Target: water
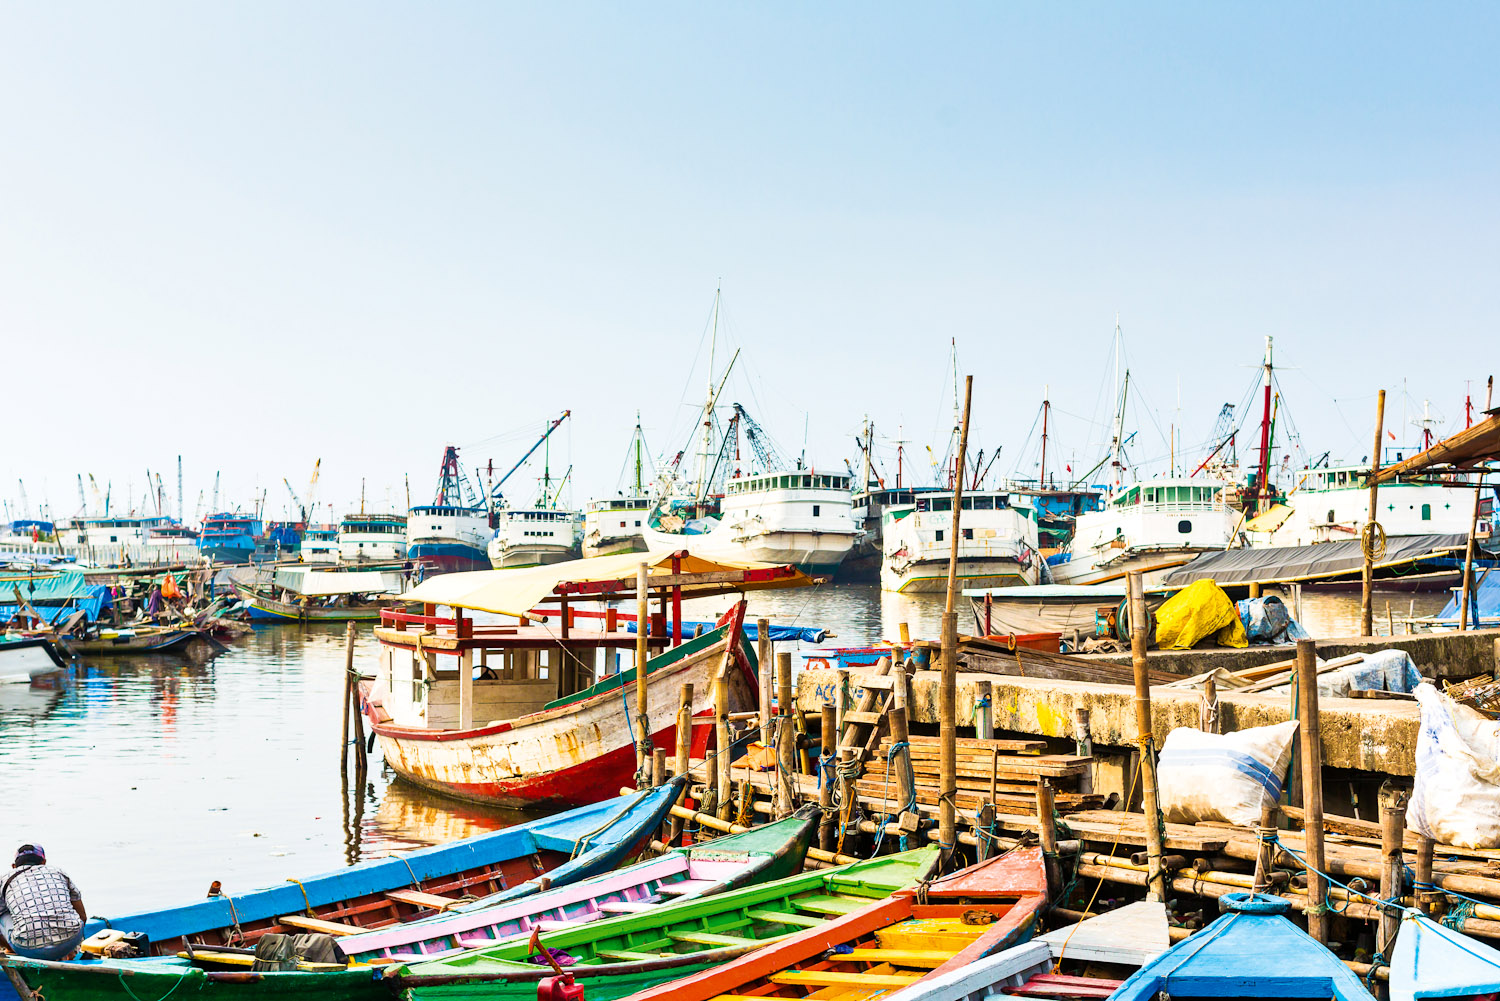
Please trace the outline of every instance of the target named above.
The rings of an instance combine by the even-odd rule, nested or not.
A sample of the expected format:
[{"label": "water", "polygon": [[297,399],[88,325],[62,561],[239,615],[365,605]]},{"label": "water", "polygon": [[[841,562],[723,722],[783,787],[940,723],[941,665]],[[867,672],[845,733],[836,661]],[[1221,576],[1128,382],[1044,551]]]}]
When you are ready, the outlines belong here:
[{"label": "water", "polygon": [[[202,896],[215,878],[232,894],[416,846],[438,843],[518,822],[519,813],[453,801],[393,779],[374,756],[365,788],[346,792],[337,770],[345,653],[343,626],[264,626],[207,664],[174,657],[99,659],[85,663],[71,687],[55,693],[0,685],[0,853],[30,840],[44,845],[51,861],[73,874],[93,914],[117,914],[180,903]],[[904,621],[914,636],[937,636],[944,603],[939,596],[906,597],[880,592],[876,585],[841,584],[751,595],[749,616],[766,615],[778,623],[826,626],[835,636],[827,645],[856,646],[895,636]],[[1359,595],[1306,593],[1302,602],[1310,630],[1322,637],[1358,632]],[[726,607],[726,597],[687,602],[686,616],[707,618]],[[1386,600],[1401,616],[1413,595],[1377,595],[1377,624],[1383,626]],[[375,645],[364,627],[356,645],[356,664],[372,662]],[[1436,611],[1445,595],[1415,595],[1416,612]]]}]

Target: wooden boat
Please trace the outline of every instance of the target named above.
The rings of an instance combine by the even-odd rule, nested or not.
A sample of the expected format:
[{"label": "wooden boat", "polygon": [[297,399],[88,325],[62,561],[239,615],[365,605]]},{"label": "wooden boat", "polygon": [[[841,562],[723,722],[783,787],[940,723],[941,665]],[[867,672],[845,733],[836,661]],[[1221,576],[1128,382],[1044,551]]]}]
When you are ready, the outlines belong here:
[{"label": "wooden boat", "polygon": [[[703,899],[600,920],[542,935],[541,944],[574,959],[567,969],[590,1001],[610,1001],[721,964],[797,932],[812,935],[923,879],[934,871],[940,854],[928,848],[796,876]],[[537,982],[553,972],[528,960],[532,945],[523,938],[496,946],[406,967],[393,974],[410,1001],[459,1001],[465,999],[529,1001],[537,995]]]},{"label": "wooden boat", "polygon": [[898,893],[816,928],[789,937],[714,968],[635,994],[630,1001],[705,1001],[728,998],[821,998],[844,992],[882,992],[909,986],[928,976],[965,968],[981,958],[1030,938],[1047,900],[1046,876],[1040,848],[1026,848],[993,858],[929,884],[922,902],[912,893]]},{"label": "wooden boat", "polygon": [[234,593],[247,605],[251,621],[263,623],[369,621],[379,620],[382,609],[398,607],[402,604],[397,596],[402,589],[403,579],[399,569],[391,572],[367,568],[356,570],[319,570],[304,566],[273,568],[268,578],[263,571],[231,574],[229,581]]},{"label": "wooden boat", "polygon": [[145,935],[149,958],[47,962],[0,954],[0,965],[19,973],[30,989],[49,997],[136,1001],[258,984],[272,995],[330,998],[367,998],[386,994],[379,983],[380,967],[323,968],[327,976],[299,978],[299,971],[265,972],[250,969],[255,943],[266,934],[316,932],[338,935],[430,916],[477,892],[488,905],[499,905],[608,871],[641,848],[668,813],[682,786],[675,780],[660,787],[460,841],[378,860],[241,895],[220,895],[175,908],[109,919],[90,918],[85,949],[113,937],[100,931]]},{"label": "wooden boat", "polygon": [[884,997],[884,1001],[996,1001],[1014,996],[1053,999],[1105,999],[1121,986],[1124,978],[1169,949],[1169,929],[1164,905],[1158,902],[1137,902],[1056,930],[967,964],[936,973]]},{"label": "wooden boat", "polygon": [[47,679],[60,675],[66,670],[66,662],[60,657],[53,641],[43,638],[26,638],[10,639],[0,635],[0,684],[32,684],[45,683]]},{"label": "wooden boat", "polygon": [[1473,938],[1434,922],[1415,910],[1407,910],[1403,916],[1390,963],[1389,976],[1389,1001],[1413,1001],[1420,998],[1475,998],[1500,992],[1500,951]]},{"label": "wooden boat", "polygon": [[451,907],[438,917],[340,938],[339,948],[352,962],[411,962],[432,960],[495,944],[510,936],[529,933],[534,927],[548,932],[620,914],[630,914],[795,875],[800,870],[821,815],[816,807],[807,807],[792,817],[738,834],[717,838],[700,846],[678,849],[622,869],[497,906],[483,900]]},{"label": "wooden boat", "polygon": [[[398,639],[387,643],[384,629],[376,631],[382,642],[382,665],[375,681],[363,685],[365,710],[386,762],[409,781],[465,799],[519,806],[543,803],[576,804],[590,802],[632,783],[637,761],[632,724],[635,672],[632,667],[557,698],[560,680],[541,677],[534,651],[557,642],[556,633],[544,627],[516,627],[509,636],[486,641],[508,651],[510,675],[472,681],[474,711],[493,721],[467,727],[454,726],[462,672],[436,672],[418,701],[408,695],[426,669]],[[717,628],[648,661],[652,740],[660,747],[676,745],[676,713],[681,685],[693,684],[695,715],[706,718],[694,727],[693,757],[706,754],[713,700],[711,681],[728,659],[730,711],[746,711],[757,706],[756,655],[742,635],[744,602],[740,602]],[[621,643],[635,644],[634,636],[620,632]],[[424,634],[406,633],[413,642]]]},{"label": "wooden boat", "polygon": [[213,649],[224,649],[212,637],[209,630],[192,627],[176,627],[142,626],[113,628],[102,627],[89,636],[61,636],[57,642],[72,656],[105,656],[170,653],[183,651],[196,641],[212,645]]},{"label": "wooden boat", "polygon": [[[1341,960],[1285,917],[1292,907],[1285,899],[1248,893],[1233,893],[1220,897],[1221,917],[1140,969],[1110,995],[1111,1001],[1144,1001],[1162,996],[1181,998],[1332,998],[1341,1001],[1374,1001],[1360,980]],[[1026,984],[1014,993],[1028,997]]]}]

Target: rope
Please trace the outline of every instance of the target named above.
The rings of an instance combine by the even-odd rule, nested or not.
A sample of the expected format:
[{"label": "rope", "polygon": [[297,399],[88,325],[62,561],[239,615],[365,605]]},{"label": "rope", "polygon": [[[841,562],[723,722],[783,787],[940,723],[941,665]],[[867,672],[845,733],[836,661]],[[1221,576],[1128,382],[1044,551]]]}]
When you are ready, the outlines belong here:
[{"label": "rope", "polygon": [[316,918],[317,916],[310,903],[306,889],[300,880],[293,878],[288,878],[284,881],[295,883],[300,889],[304,899],[308,916]]},{"label": "rope", "polygon": [[422,889],[421,882],[415,875],[408,861],[404,855],[395,855],[407,868],[411,881],[412,888],[419,891]]},{"label": "rope", "polygon": [[[1077,922],[1059,948],[1053,970],[1054,975],[1062,970],[1062,961],[1071,938],[1082,922]],[[1141,771],[1141,762],[1139,758],[1124,800],[1126,804],[1131,802]],[[1095,888],[1083,910],[1085,914],[1089,914],[1107,877],[1100,875]],[[1124,819],[1117,828],[1116,837],[1110,849],[1110,856],[1113,857],[1123,837]],[[1059,894],[1058,901],[1067,899]]]},{"label": "rope", "polygon": [[[902,756],[903,770],[903,778],[910,793],[906,803],[894,814],[898,820],[902,813],[916,812],[917,804],[915,776],[909,753]],[[906,740],[892,743],[886,754],[886,765],[881,800],[882,804],[890,803],[889,788],[893,762],[898,751],[909,751],[909,744]],[[871,855],[878,856],[883,843],[886,825],[891,816],[883,811],[879,816],[877,836]],[[901,838],[903,850],[905,846],[906,836],[902,833]]]},{"label": "rope", "polygon": [[1387,538],[1386,533],[1382,525],[1377,521],[1368,521],[1361,531],[1361,546],[1364,557],[1372,563],[1377,562],[1385,557]]},{"label": "rope", "polygon": [[[122,987],[133,1001],[143,1001],[133,991],[130,987],[123,972],[116,975]],[[164,1001],[172,995],[188,976],[187,972],[184,971],[173,986],[163,995],[156,1001]]]},{"label": "rope", "polygon": [[226,944],[233,945],[236,943],[243,943],[245,940],[241,925],[237,915],[237,910],[232,897],[226,894],[225,898],[229,905],[231,911],[232,925],[232,929],[231,936],[228,937]]}]

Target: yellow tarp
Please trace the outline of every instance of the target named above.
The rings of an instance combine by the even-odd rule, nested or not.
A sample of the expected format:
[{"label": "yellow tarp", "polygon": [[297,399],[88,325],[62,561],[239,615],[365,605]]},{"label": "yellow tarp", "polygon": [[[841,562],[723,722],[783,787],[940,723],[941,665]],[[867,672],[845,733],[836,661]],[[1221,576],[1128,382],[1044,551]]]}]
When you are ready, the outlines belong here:
[{"label": "yellow tarp", "polygon": [[[672,552],[628,553],[582,559],[542,566],[445,574],[432,577],[400,596],[402,600],[521,616],[555,594],[556,586],[565,583],[629,582],[625,589],[633,592],[638,566],[644,562],[648,567],[648,579],[672,576]],[[753,590],[811,585],[811,578],[796,570],[791,575],[749,585],[718,582],[706,577],[700,586],[684,585],[683,597],[734,590]],[[751,561],[712,560],[687,554],[680,561],[680,573],[710,575],[723,572],[768,568],[776,565]],[[597,595],[591,600],[601,600],[609,595]],[[586,595],[576,600],[590,600]]]},{"label": "yellow tarp", "polygon": [[1250,532],[1264,533],[1276,531],[1291,515],[1294,510],[1287,505],[1277,504],[1244,523],[1243,530]]},{"label": "yellow tarp", "polygon": [[1234,602],[1227,595],[1213,580],[1203,579],[1194,582],[1163,604],[1156,612],[1156,640],[1159,649],[1189,649],[1210,636],[1218,646],[1242,648],[1248,646],[1248,639]]}]

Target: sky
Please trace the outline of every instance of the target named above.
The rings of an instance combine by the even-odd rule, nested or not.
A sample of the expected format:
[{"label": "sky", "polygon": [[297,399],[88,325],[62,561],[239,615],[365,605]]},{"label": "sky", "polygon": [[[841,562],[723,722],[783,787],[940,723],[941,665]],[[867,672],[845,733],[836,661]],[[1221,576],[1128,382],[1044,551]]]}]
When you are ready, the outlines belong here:
[{"label": "sky", "polygon": [[[0,4],[0,314],[11,430],[0,462],[0,499],[65,516],[80,510],[78,475],[110,485],[113,508],[141,507],[146,470],[163,473],[172,506],[180,454],[188,518],[207,508],[218,476],[220,507],[265,502],[278,517],[321,459],[318,500],[336,509],[399,507],[431,497],[444,445],[459,444],[465,468],[511,466],[550,419],[570,409],[547,457],[575,504],[617,490],[637,409],[651,449],[668,457],[686,446],[707,386],[710,340],[718,372],[738,347],[725,402],[742,402],[786,453],[840,471],[867,416],[888,477],[901,439],[907,480],[930,481],[953,424],[953,360],[974,379],[971,449],[1002,450],[991,475],[1036,476],[1039,404],[1050,397],[1049,466],[1092,467],[1109,438],[1117,322],[1131,379],[1125,418],[1137,475],[1154,476],[1205,456],[1223,403],[1246,414],[1268,335],[1274,337],[1279,393],[1277,457],[1361,460],[1370,453],[1377,389],[1388,389],[1387,425],[1409,442],[1427,400],[1439,435],[1463,426],[1465,393],[1482,400],[1494,357],[1500,222],[1500,77],[1492,65],[1500,8],[1476,4],[329,3]],[[511,497],[529,501],[542,470],[534,463],[506,485]]]}]

